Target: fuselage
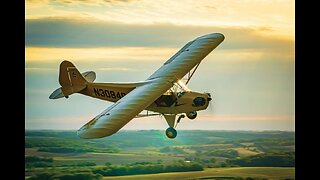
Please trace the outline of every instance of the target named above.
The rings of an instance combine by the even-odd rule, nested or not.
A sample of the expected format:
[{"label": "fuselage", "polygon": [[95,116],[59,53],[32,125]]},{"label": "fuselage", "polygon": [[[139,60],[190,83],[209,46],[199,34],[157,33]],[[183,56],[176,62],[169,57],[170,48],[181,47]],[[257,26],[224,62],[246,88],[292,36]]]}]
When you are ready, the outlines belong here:
[{"label": "fuselage", "polygon": [[[173,92],[169,90],[164,94],[162,95],[155,101],[149,106],[145,109],[147,110],[164,114],[175,114],[192,112],[201,110],[205,110],[208,106],[209,102],[211,99],[210,94],[206,93],[202,93],[190,91],[185,91]],[[130,92],[135,88],[145,82],[139,83],[121,83],[123,84],[117,83],[88,83],[86,88],[79,92],[79,93],[95,98],[111,102],[116,102]]]}]

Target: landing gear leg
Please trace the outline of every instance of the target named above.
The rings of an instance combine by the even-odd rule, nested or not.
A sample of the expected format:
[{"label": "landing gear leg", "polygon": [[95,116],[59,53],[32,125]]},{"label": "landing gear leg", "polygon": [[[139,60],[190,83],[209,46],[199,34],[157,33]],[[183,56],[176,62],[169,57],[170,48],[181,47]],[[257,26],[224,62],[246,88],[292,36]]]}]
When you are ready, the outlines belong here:
[{"label": "landing gear leg", "polygon": [[164,116],[169,126],[169,127],[166,131],[165,133],[168,138],[172,139],[176,137],[177,136],[177,132],[174,128],[175,122],[176,114],[164,114]]},{"label": "landing gear leg", "polygon": [[185,117],[185,115],[181,114],[178,119],[176,124],[175,127],[176,128],[181,119]]}]

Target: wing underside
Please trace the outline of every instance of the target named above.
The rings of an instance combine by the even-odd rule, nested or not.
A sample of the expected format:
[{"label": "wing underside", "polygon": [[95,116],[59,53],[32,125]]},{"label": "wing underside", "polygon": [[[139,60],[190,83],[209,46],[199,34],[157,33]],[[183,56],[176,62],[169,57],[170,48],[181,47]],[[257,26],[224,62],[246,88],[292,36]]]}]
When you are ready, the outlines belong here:
[{"label": "wing underside", "polygon": [[82,138],[99,138],[111,135],[115,133],[128,123],[132,119],[152,103],[172,86],[172,83],[162,78],[157,78],[147,83],[137,87],[114,104],[109,107],[104,111],[79,129],[77,134]]}]

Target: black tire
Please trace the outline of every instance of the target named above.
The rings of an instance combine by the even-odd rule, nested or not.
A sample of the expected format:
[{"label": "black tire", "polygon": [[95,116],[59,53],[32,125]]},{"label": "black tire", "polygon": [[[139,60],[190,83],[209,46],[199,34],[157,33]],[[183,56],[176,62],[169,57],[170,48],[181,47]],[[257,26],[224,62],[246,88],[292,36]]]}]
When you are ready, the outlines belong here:
[{"label": "black tire", "polygon": [[197,117],[197,113],[195,110],[194,112],[186,113],[186,116],[190,119],[195,119]]},{"label": "black tire", "polygon": [[165,133],[168,138],[173,139],[177,136],[177,132],[174,128],[171,127],[167,128],[167,129]]}]

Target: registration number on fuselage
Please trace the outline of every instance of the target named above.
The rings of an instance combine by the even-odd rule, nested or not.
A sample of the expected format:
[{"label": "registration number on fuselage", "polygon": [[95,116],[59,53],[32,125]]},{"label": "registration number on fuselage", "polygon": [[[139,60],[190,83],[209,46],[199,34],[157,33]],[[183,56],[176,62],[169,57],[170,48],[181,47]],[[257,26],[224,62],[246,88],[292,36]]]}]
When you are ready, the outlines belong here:
[{"label": "registration number on fuselage", "polygon": [[102,89],[94,88],[94,90],[95,96],[102,97],[112,98],[115,99],[119,99],[125,96],[126,94],[122,92],[114,92],[116,91]]}]

